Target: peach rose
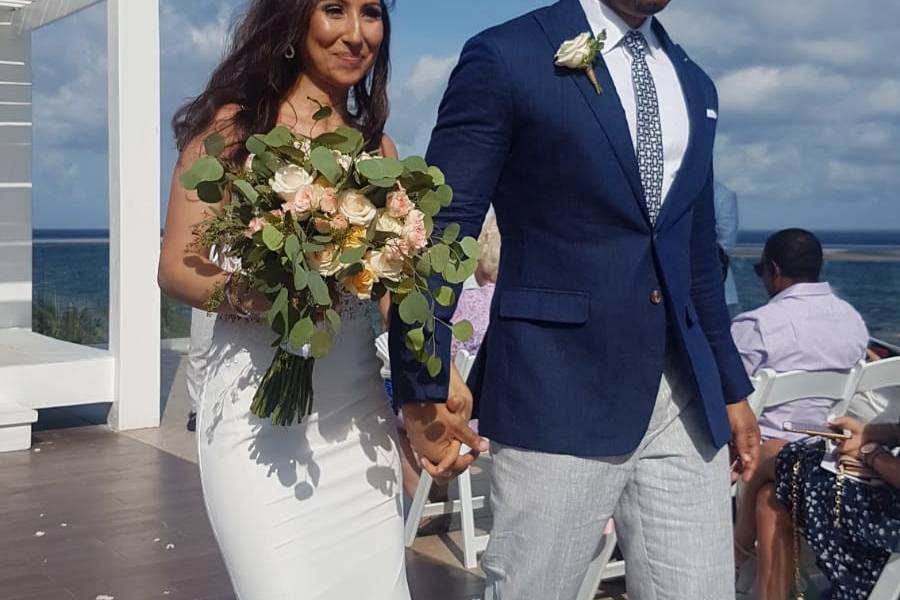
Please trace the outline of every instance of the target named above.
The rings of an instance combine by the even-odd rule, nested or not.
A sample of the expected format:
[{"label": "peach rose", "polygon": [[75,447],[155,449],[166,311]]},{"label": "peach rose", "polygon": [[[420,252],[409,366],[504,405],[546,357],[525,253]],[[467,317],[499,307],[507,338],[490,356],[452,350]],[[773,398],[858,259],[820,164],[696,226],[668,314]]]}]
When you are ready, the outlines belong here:
[{"label": "peach rose", "polygon": [[351,277],[344,278],[342,282],[345,288],[361,300],[367,300],[371,298],[374,285],[378,279],[369,269],[364,269]]},{"label": "peach rose", "polygon": [[387,194],[386,203],[386,211],[389,216],[396,219],[402,218],[409,214],[414,207],[412,202],[402,185],[398,184],[398,190]]},{"label": "peach rose", "polygon": [[407,216],[403,230],[403,236],[409,244],[411,252],[418,251],[426,247],[428,241],[424,219],[425,215],[421,211],[414,209]]},{"label": "peach rose", "polygon": [[309,217],[314,207],[313,203],[315,199],[315,193],[312,185],[305,185],[298,190],[292,199],[283,205],[284,210],[292,214],[296,221],[304,221]]},{"label": "peach rose", "polygon": [[345,216],[339,214],[331,219],[331,225],[332,229],[336,232],[341,232],[345,231],[350,227],[349,222]]},{"label": "peach rose", "polygon": [[352,248],[364,246],[368,243],[367,236],[367,228],[357,225],[350,226],[350,228],[345,239],[345,247]]},{"label": "peach rose", "polygon": [[325,187],[321,189],[319,201],[319,210],[329,215],[334,215],[338,210],[338,195],[336,190],[331,187]]},{"label": "peach rose", "polygon": [[244,233],[245,237],[251,238],[257,233],[263,230],[265,226],[265,221],[258,217],[253,219],[249,222],[248,226]]}]

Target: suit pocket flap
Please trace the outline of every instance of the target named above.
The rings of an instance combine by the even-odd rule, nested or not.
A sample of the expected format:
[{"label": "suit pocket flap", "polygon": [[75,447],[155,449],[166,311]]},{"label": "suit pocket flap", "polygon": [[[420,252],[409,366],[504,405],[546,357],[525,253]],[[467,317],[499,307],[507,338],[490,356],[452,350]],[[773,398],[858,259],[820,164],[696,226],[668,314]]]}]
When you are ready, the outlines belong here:
[{"label": "suit pocket flap", "polygon": [[566,324],[582,324],[588,321],[590,294],[586,292],[550,290],[519,288],[512,288],[501,291],[499,314],[501,318],[530,320]]}]

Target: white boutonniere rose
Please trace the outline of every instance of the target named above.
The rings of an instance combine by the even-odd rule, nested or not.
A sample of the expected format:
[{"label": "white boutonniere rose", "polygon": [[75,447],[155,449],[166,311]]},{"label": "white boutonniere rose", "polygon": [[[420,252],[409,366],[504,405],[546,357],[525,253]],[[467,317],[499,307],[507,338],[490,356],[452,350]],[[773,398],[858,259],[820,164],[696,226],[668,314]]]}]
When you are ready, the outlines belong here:
[{"label": "white boutonniere rose", "polygon": [[594,67],[598,54],[604,49],[607,31],[603,30],[600,34],[595,37],[589,33],[583,33],[576,37],[563,43],[555,55],[555,64],[560,67],[584,71],[593,85],[598,94],[604,93],[595,74]]}]

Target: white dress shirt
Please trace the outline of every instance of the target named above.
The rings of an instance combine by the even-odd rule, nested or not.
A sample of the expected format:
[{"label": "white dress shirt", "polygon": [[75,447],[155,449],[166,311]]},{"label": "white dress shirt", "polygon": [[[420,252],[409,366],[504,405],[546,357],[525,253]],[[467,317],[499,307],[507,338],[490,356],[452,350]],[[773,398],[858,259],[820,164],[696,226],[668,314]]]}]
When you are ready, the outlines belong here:
[{"label": "white dress shirt", "polygon": [[[682,164],[689,140],[690,128],[689,116],[680,80],[670,59],[652,28],[653,18],[647,18],[637,30],[643,34],[649,46],[649,51],[646,55],[647,64],[653,77],[659,102],[664,154],[664,175],[661,195],[663,203]],[[631,29],[616,13],[600,0],[580,0],[594,35],[606,29],[607,39],[602,53],[623,106],[631,135],[633,148],[637,147],[637,109],[632,77],[632,55],[623,43],[624,37]]]}]

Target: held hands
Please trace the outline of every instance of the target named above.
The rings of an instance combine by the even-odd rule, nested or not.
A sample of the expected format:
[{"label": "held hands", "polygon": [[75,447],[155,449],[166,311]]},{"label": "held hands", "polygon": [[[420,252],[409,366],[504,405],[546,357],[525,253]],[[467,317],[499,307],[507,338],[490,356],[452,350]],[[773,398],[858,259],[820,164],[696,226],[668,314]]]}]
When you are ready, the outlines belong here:
[{"label": "held hands", "polygon": [[[467,469],[477,458],[480,453],[489,449],[489,444],[470,429],[468,423],[471,417],[473,401],[472,395],[456,368],[452,365],[447,403],[419,403],[407,404],[402,407],[408,437],[413,447],[420,457],[422,467],[433,477],[438,480],[444,480],[455,477]],[[472,449],[469,453],[459,455],[462,443]]]},{"label": "held hands", "polygon": [[741,477],[746,484],[750,481],[759,464],[759,459],[761,440],[757,419],[746,400],[726,407],[732,433],[730,447],[732,466],[732,481]]}]

